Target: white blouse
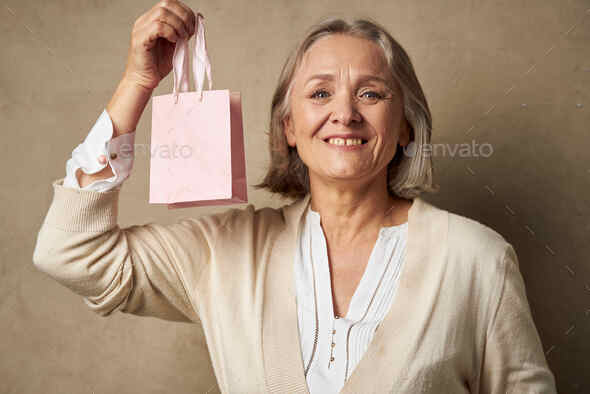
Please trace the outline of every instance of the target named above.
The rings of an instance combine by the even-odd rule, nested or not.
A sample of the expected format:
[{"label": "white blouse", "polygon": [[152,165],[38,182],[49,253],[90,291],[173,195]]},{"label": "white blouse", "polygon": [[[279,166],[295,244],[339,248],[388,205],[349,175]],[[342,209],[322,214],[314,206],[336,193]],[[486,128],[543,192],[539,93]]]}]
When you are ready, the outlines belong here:
[{"label": "white blouse", "polygon": [[352,297],[346,316],[338,318],[334,317],[329,263],[326,242],[320,222],[320,214],[308,207],[300,239],[295,265],[295,273],[301,348],[308,387],[311,394],[319,394],[338,393],[352,373],[368,347],[376,330],[389,309],[393,299],[402,267],[407,235],[407,222],[400,225],[381,228],[364,273]]},{"label": "white blouse", "polygon": [[[311,394],[321,394],[338,393],[352,373],[368,347],[393,300],[404,259],[408,223],[389,227],[382,227],[369,259],[367,266],[350,302],[346,317],[334,318],[329,262],[326,243],[321,225],[320,214],[308,207],[294,263],[296,295],[300,344],[308,387]],[[133,165],[135,131],[112,139],[113,125],[109,115],[105,108],[84,141],[76,147],[66,165],[65,187],[105,192],[120,186],[129,176]],[[113,170],[114,176],[80,188],[75,174],[78,168],[89,174],[98,172],[107,166],[98,162],[99,155],[105,155]]]}]

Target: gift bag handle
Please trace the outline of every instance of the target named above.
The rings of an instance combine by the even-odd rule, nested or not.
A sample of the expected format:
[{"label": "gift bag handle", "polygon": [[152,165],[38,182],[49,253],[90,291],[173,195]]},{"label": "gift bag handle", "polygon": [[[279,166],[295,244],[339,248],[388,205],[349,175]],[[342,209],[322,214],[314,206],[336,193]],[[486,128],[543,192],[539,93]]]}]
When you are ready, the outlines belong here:
[{"label": "gift bag handle", "polygon": [[176,43],[172,61],[173,65],[174,80],[173,91],[176,104],[178,100],[179,93],[189,91],[189,42],[192,49],[193,57],[192,65],[193,71],[193,77],[195,84],[196,92],[199,93],[199,100],[202,100],[202,92],[206,76],[208,80],[209,90],[212,90],[211,66],[206,49],[204,24],[202,15],[198,13],[195,20],[195,39],[191,41],[183,38],[179,38]]}]

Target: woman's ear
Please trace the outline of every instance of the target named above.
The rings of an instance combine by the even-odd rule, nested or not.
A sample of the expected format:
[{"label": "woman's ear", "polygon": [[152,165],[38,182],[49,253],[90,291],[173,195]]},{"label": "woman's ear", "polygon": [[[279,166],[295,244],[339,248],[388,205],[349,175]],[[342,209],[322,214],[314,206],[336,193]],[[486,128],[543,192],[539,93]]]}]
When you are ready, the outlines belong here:
[{"label": "woman's ear", "polygon": [[287,140],[289,146],[294,147],[296,146],[296,140],[291,119],[289,116],[288,116],[283,119],[282,124],[283,122],[283,130]]}]

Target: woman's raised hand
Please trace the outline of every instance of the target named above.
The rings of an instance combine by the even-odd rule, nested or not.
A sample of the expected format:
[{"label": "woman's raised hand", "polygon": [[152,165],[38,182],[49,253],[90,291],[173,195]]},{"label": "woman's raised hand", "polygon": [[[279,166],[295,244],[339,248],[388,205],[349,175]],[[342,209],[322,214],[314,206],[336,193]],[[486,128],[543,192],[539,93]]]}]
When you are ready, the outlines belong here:
[{"label": "woman's raised hand", "polygon": [[172,59],[176,42],[181,38],[189,39],[195,32],[195,13],[185,4],[177,0],[161,0],[137,19],[133,27],[124,78],[148,89],[154,89],[164,77],[168,75],[172,68]]},{"label": "woman's raised hand", "polygon": [[162,0],[137,19],[133,26],[124,75],[106,108],[112,120],[114,132],[113,137],[129,132],[134,131],[144,109],[153,91],[157,87],[161,80],[169,74],[172,68],[172,60],[176,43],[181,38],[189,39],[194,33],[196,17],[195,13],[187,6],[178,0]]},{"label": "woman's raised hand", "polygon": [[[113,130],[112,138],[135,131],[138,122],[154,90],[163,78],[169,74],[172,68],[172,61],[175,45],[179,38],[189,39],[194,33],[196,16],[190,8],[178,0],[162,0],[138,18],[134,24],[132,32],[126,67],[123,76],[106,108],[112,122]],[[109,164],[96,174],[85,174],[80,168],[76,173],[80,187],[84,187],[97,180],[113,177],[112,169],[105,156],[101,155],[95,159],[101,164]]]}]

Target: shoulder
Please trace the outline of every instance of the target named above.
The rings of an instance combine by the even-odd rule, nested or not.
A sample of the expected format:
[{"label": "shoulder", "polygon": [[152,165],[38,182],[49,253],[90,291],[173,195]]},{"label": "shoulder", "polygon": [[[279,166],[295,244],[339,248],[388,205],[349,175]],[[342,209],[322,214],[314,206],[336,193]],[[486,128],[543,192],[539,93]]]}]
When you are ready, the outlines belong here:
[{"label": "shoulder", "polygon": [[240,207],[231,207],[219,212],[204,215],[195,219],[185,219],[199,225],[204,232],[210,234],[212,238],[216,239],[220,237],[229,238],[239,238],[255,236],[262,236],[266,235],[270,232],[278,231],[285,226],[286,221],[285,214],[291,207],[298,204],[300,200],[276,208],[270,207],[266,207],[256,208],[254,204],[250,204]]},{"label": "shoulder", "polygon": [[518,259],[512,245],[499,233],[491,227],[471,218],[449,211],[445,211],[448,218],[447,267],[454,280],[455,291],[467,296],[465,303],[469,299],[482,314],[480,316],[484,322],[488,321],[498,301],[500,292],[506,279],[507,272],[518,272]]},{"label": "shoulder", "polygon": [[503,236],[491,227],[471,218],[448,210],[425,201],[421,200],[418,209],[421,213],[422,221],[422,227],[437,239],[436,243],[443,242],[447,250],[448,257],[452,260],[458,258],[464,262],[469,261],[473,262],[485,260],[501,259],[509,246],[509,244]]},{"label": "shoulder", "polygon": [[414,223],[424,232],[426,237],[435,238],[434,243],[446,247],[447,253],[451,256],[459,255],[478,259],[484,256],[501,257],[509,246],[507,240],[499,233],[489,226],[474,219],[448,210],[419,198],[413,212]]},{"label": "shoulder", "polygon": [[423,208],[427,231],[427,236],[434,248],[444,248],[446,272],[451,276],[457,291],[467,293],[475,291],[487,300],[500,287],[505,275],[507,264],[513,262],[518,265],[517,258],[512,245],[497,231],[489,226],[474,219],[427,203],[427,206]]},{"label": "shoulder", "polygon": [[502,258],[506,250],[510,245],[502,235],[492,228],[476,220],[453,212],[447,211],[448,219],[448,241],[449,249],[456,253],[459,253],[466,256],[478,257],[487,256],[493,258]]}]

